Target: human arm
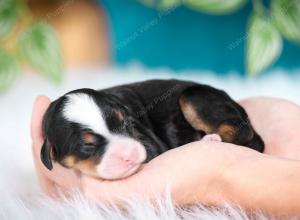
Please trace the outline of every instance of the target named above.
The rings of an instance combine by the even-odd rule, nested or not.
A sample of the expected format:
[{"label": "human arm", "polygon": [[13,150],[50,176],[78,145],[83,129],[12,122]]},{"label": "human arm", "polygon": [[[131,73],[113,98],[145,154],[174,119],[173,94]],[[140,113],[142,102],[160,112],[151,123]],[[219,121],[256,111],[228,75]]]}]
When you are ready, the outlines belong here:
[{"label": "human arm", "polygon": [[[42,188],[49,194],[53,195],[55,191],[54,183],[65,191],[75,188],[79,188],[90,198],[103,202],[110,201],[121,203],[122,199],[137,195],[153,198],[163,193],[166,187],[169,185],[174,202],[183,205],[198,202],[215,205],[221,205],[229,201],[233,201],[248,209],[260,209],[265,212],[276,213],[295,213],[300,209],[299,192],[297,187],[300,183],[300,166],[298,161],[279,158],[261,154],[250,149],[230,144],[214,142],[195,142],[170,151],[163,154],[146,164],[140,172],[126,179],[112,182],[95,179],[83,175],[79,175],[56,164],[51,172],[44,168],[40,161],[39,156],[42,139],[40,124],[43,113],[50,102],[44,97],[37,99],[34,110],[32,124],[33,149],[37,170]],[[279,140],[279,135],[273,136]],[[260,129],[267,128],[266,124]],[[269,142],[266,149],[270,149]],[[286,141],[286,146],[290,145]],[[285,180],[288,176],[289,181]]]}]

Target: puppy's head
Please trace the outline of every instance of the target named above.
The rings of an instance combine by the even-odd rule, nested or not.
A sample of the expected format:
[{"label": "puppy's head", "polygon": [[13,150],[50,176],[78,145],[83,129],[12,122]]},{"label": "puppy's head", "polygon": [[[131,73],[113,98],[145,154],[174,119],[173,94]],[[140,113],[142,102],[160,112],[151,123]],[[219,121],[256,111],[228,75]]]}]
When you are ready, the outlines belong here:
[{"label": "puppy's head", "polygon": [[136,137],[134,128],[131,124],[135,122],[130,116],[129,109],[122,105],[119,99],[115,96],[89,89],[80,89],[67,94],[52,103],[45,114],[43,124],[43,131],[45,140],[41,152],[41,160],[48,169],[52,170],[52,159],[66,167],[76,169],[86,174],[105,179],[118,179],[127,177],[137,171],[146,158],[146,151],[144,146]]}]

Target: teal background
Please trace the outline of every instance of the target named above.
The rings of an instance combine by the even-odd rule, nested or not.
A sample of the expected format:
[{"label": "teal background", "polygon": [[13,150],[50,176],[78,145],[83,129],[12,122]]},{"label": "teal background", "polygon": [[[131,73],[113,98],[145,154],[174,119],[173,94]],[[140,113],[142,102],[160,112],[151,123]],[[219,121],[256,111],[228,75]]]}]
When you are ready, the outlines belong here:
[{"label": "teal background", "polygon": [[[99,2],[104,8],[107,15],[111,41],[110,41],[114,62],[120,65],[127,64],[129,61],[136,60],[141,62],[148,67],[169,67],[175,70],[193,70],[198,69],[215,71],[219,73],[226,73],[232,70],[244,75],[245,69],[244,61],[245,57],[245,42],[247,37],[246,30],[248,18],[252,10],[251,4],[249,3],[234,13],[227,15],[217,16],[201,13],[182,6],[163,12],[147,7],[135,0],[103,0]],[[298,68],[300,65],[300,47],[295,44],[285,41],[281,57],[271,68],[280,67],[290,69]]]}]

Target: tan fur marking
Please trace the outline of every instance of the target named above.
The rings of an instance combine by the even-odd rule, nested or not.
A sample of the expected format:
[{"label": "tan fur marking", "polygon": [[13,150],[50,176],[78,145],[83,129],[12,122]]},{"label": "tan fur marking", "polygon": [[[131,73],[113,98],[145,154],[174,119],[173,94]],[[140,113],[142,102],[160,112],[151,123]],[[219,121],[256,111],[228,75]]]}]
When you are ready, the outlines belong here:
[{"label": "tan fur marking", "polygon": [[234,139],[236,132],[236,131],[235,127],[234,127],[230,125],[224,124],[223,125],[219,125],[221,126],[219,127],[217,133],[222,137],[223,141],[228,142],[232,142]]},{"label": "tan fur marking", "polygon": [[99,163],[99,160],[98,162],[91,160],[80,160],[82,161],[78,161],[75,165],[74,168],[86,174],[93,176],[98,176],[97,172],[96,167]]},{"label": "tan fur marking", "polygon": [[67,156],[63,159],[62,163],[63,165],[69,168],[72,168],[76,162],[77,158],[76,160],[75,156]]},{"label": "tan fur marking", "polygon": [[181,96],[179,100],[179,103],[182,111],[185,118],[190,124],[193,128],[197,130],[201,130],[208,134],[212,133],[214,129],[202,120],[198,115],[192,104],[183,96]]},{"label": "tan fur marking", "polygon": [[62,162],[66,167],[78,170],[82,172],[83,173],[93,176],[98,176],[97,172],[96,167],[100,162],[100,160],[89,160],[91,159],[83,160],[79,160],[74,156],[70,155],[65,157]]}]

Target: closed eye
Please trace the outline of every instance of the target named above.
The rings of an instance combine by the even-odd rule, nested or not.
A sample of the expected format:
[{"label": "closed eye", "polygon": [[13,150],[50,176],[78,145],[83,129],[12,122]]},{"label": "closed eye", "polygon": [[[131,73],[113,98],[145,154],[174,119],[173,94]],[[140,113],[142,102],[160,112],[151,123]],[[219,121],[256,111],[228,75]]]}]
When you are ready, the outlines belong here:
[{"label": "closed eye", "polygon": [[105,150],[105,146],[106,146],[108,141],[107,140],[105,137],[99,134],[94,133],[91,131],[87,131],[82,134],[82,141],[80,146],[77,150],[77,152],[81,155],[77,155],[83,158],[81,159],[86,159],[93,156],[97,157],[101,156],[104,152]]},{"label": "closed eye", "polygon": [[85,159],[86,159],[92,156],[96,153],[96,146],[95,146],[91,144],[85,144],[87,145],[83,145],[78,148],[77,151],[79,154],[80,158]]}]

